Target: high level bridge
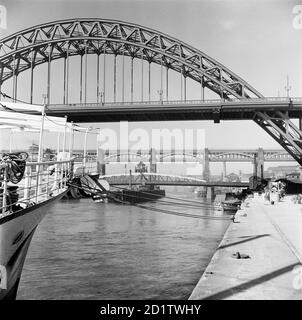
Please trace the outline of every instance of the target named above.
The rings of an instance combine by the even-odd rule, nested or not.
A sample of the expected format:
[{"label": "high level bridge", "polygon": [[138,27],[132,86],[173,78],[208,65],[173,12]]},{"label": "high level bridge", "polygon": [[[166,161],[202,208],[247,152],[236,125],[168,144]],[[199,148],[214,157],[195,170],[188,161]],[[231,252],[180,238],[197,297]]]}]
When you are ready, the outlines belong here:
[{"label": "high level bridge", "polygon": [[[209,162],[253,162],[261,157],[262,161],[273,162],[281,162],[296,161],[293,157],[284,150],[280,149],[264,149],[260,148],[256,149],[212,149],[206,148],[202,150],[157,150],[153,149],[145,150],[140,149],[138,150],[102,150],[105,163],[120,162],[130,162],[149,161],[151,156],[155,157],[157,162],[199,162],[201,163],[207,158]],[[90,154],[95,156],[95,152]],[[78,151],[80,155],[83,152]]]},{"label": "high level bridge", "polygon": [[[29,85],[27,100],[31,103],[41,99],[41,93],[47,92],[47,113],[53,115],[67,115],[71,121],[84,122],[116,121],[125,120],[131,121],[212,120],[217,123],[221,120],[253,120],[279,143],[298,163],[302,165],[302,141],[301,122],[299,127],[292,122],[292,118],[301,119],[302,98],[266,98],[248,83],[229,69],[203,52],[175,38],[155,30],[134,24],[115,20],[85,18],[63,20],[43,24],[23,30],[5,38],[0,41],[0,86],[1,90],[12,95],[13,99],[18,100],[18,85],[23,78]],[[44,92],[34,92],[34,78],[38,71],[40,76],[45,74],[46,87]],[[200,93],[200,98],[192,100],[189,96],[191,86]],[[64,84],[60,89],[53,92],[59,80]],[[179,88],[176,95],[171,93],[177,81]],[[71,83],[71,79],[78,79],[78,87]],[[93,63],[93,78],[88,68]],[[88,91],[93,86],[93,97]],[[61,71],[60,79],[55,71]],[[46,71],[40,65],[47,65]],[[76,76],[71,76],[72,71],[76,72]],[[61,102],[56,97],[62,97]]]},{"label": "high level bridge", "polygon": [[[254,167],[254,175],[263,176],[264,166],[264,162],[285,162],[296,161],[293,157],[284,150],[280,149],[264,149],[260,148],[256,149],[210,149],[206,148],[202,150],[156,150],[153,148],[148,150],[99,150],[98,155],[98,160],[99,164],[103,165],[102,174],[106,174],[105,165],[115,163],[137,163],[141,161],[150,164],[150,171],[156,173],[156,164],[161,163],[182,162],[180,163],[195,162],[203,164],[203,178],[208,181],[210,176],[210,162],[223,162],[223,177],[227,176],[226,167],[226,162],[245,162],[252,163]],[[94,160],[95,158],[96,152],[90,154]],[[82,155],[82,151],[78,151],[78,155]]]}]

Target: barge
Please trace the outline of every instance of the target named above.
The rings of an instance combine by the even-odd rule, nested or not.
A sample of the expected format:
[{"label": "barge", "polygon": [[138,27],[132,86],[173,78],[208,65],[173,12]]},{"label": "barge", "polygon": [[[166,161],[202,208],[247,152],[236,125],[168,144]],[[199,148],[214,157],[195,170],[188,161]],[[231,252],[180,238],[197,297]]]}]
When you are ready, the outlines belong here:
[{"label": "barge", "polygon": [[165,197],[165,190],[156,187],[152,189],[151,188],[142,186],[143,187],[128,189],[124,189],[115,191],[111,191],[110,194],[109,199],[116,202],[137,203],[147,202],[148,201],[152,201]]}]

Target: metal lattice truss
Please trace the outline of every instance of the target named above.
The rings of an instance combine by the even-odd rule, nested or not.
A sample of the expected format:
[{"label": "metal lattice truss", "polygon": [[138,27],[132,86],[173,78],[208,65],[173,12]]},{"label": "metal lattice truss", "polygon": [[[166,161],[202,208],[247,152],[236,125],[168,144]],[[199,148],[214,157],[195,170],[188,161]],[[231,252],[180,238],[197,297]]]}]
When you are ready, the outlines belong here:
[{"label": "metal lattice truss", "polygon": [[[149,151],[143,151],[139,152],[122,152],[108,155],[104,157],[105,163],[116,162],[133,162],[146,161],[144,162],[150,161],[151,157]],[[198,162],[202,161],[202,156],[195,154],[187,152],[183,152],[182,150],[177,150],[168,152],[163,153],[157,153],[155,157],[156,157],[156,162],[168,162],[172,160],[174,161],[193,162]]]},{"label": "metal lattice truss", "polygon": [[[150,63],[162,65],[198,82],[203,86],[220,95],[221,99],[234,100],[245,98],[263,97],[259,92],[230,70],[204,53],[174,38],[157,31],[137,25],[118,21],[102,19],[72,19],[53,22],[36,26],[14,34],[5,38],[0,41],[0,84],[26,70],[46,62],[70,56],[89,54],[105,54],[122,55],[146,60]],[[302,165],[302,148],[301,131],[293,124],[285,113],[277,112],[272,116],[262,112],[256,112],[255,121],[277,141]]]},{"label": "metal lattice truss", "polygon": [[137,162],[142,161],[146,162],[150,160],[150,155],[148,151],[148,153],[128,152],[121,152],[119,153],[111,154],[104,157],[104,161],[107,163],[114,162]]},{"label": "metal lattice truss", "polygon": [[255,152],[251,151],[252,152],[246,151],[230,151],[226,152],[214,151],[210,151],[209,154],[209,161],[214,162],[237,161],[235,162],[244,162],[248,161],[249,162],[253,162],[255,158]]},{"label": "metal lattice truss", "polygon": [[204,53],[174,38],[154,30],[137,25],[118,21],[102,19],[73,19],[69,20],[58,21],[36,26],[14,34],[3,39],[0,43],[0,78],[2,82],[28,69],[49,61],[69,56],[89,54],[105,54],[121,55],[143,59],[151,63],[155,63],[176,71],[198,82],[226,99],[236,99],[254,97],[262,97],[262,95],[237,75]]},{"label": "metal lattice truss", "polygon": [[150,185],[169,185],[192,186],[209,186],[242,187],[246,187],[250,184],[242,182],[224,182],[222,181],[208,182],[205,180],[192,177],[188,176],[182,176],[162,174],[150,173],[144,173],[142,176],[139,172],[134,174],[130,175],[121,174],[123,175],[110,175],[100,176],[99,178],[107,181],[111,185],[129,185],[131,178],[131,185],[139,185],[143,184]]},{"label": "metal lattice truss", "polygon": [[267,161],[272,162],[277,161],[275,162],[286,161],[294,161],[293,157],[287,152],[284,150],[275,150],[273,151],[269,150],[267,151],[268,150],[264,151],[264,160]]},{"label": "metal lattice truss", "polygon": [[256,112],[254,120],[282,146],[301,166],[302,164],[302,133],[296,125],[292,122],[288,116],[287,112],[275,111],[274,113],[269,115],[265,112]]},{"label": "metal lattice truss", "polygon": [[[132,173],[131,176],[131,184],[152,183],[156,184],[171,183],[192,183],[190,184],[199,183],[203,183],[206,181],[201,179],[185,176],[170,175],[166,174],[148,173],[141,174],[139,173]],[[100,176],[100,179],[104,179],[109,182],[110,185],[126,185],[130,183],[130,174],[115,174],[111,175]]]},{"label": "metal lattice truss", "polygon": [[[252,162],[254,163],[258,156],[259,149],[251,150],[246,149],[230,150],[208,149],[208,162]],[[140,162],[138,161],[149,162],[151,159],[151,154],[150,150],[123,151],[113,152],[106,149],[104,160],[106,163],[115,162]],[[174,158],[176,160],[178,159],[185,162],[202,162],[204,159],[204,153],[196,150],[192,152],[180,150],[175,150],[173,151],[164,151],[156,152],[156,162],[161,162],[170,161]],[[294,161],[293,157],[285,150],[272,149],[268,150],[263,150],[263,161],[276,162],[283,162]]]},{"label": "metal lattice truss", "polygon": [[[258,154],[259,150],[247,150],[241,149],[243,150],[209,150],[209,154],[208,156],[210,162],[255,162],[258,158]],[[284,161],[285,162],[294,160],[292,156],[288,152],[284,150],[263,150],[263,161],[276,162]]]}]

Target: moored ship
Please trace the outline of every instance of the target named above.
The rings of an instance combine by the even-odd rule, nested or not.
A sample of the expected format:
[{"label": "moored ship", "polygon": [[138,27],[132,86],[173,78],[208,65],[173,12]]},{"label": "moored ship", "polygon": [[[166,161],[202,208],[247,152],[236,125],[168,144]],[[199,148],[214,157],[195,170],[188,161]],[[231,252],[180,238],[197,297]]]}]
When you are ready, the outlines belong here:
[{"label": "moored ship", "polygon": [[144,183],[148,180],[144,173],[148,172],[147,166],[141,161],[135,166],[135,172],[139,174],[140,183],[137,187],[132,185],[132,178],[131,169],[129,172],[129,188],[121,188],[116,191],[111,191],[108,195],[109,199],[117,202],[124,203],[138,203],[152,201],[165,197],[166,194],[164,189],[162,189],[158,186],[151,185],[147,185]]},{"label": "moored ship", "polygon": [[136,203],[152,201],[165,197],[165,190],[161,189],[158,187],[151,188],[148,186],[140,186],[136,188],[118,190],[110,193],[109,198],[110,199],[114,201],[128,203]]},{"label": "moored ship", "polygon": [[[39,154],[37,161],[33,162],[28,161],[28,154],[25,152],[5,152],[0,155],[0,299],[15,299],[17,294],[18,287],[27,252],[32,238],[37,227],[51,206],[64,196],[68,189],[68,182],[73,173],[73,159],[68,158],[57,161],[42,161],[42,139],[44,130],[51,131],[54,127],[54,123],[50,123],[49,120],[66,125],[66,118],[48,117],[47,121],[44,117],[43,107],[30,105],[1,102],[0,109],[0,129],[17,130],[30,130],[40,131]],[[24,111],[33,110],[43,115],[32,115],[20,113],[20,109]]]}]

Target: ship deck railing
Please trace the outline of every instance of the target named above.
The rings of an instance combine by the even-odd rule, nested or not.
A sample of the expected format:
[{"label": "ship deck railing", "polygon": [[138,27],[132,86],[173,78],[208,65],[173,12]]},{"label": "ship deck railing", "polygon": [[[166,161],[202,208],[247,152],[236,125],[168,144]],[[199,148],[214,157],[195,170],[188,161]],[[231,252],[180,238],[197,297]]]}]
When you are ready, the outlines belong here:
[{"label": "ship deck railing", "polygon": [[[2,181],[0,199],[0,218],[17,212],[34,205],[41,203],[61,194],[68,189],[68,181],[72,178],[74,169],[74,158],[60,161],[34,162],[27,162],[26,165],[24,175],[21,181],[17,184],[14,184],[6,180],[6,171],[8,168],[4,168],[4,180]],[[15,185],[17,190],[13,190]]]}]

